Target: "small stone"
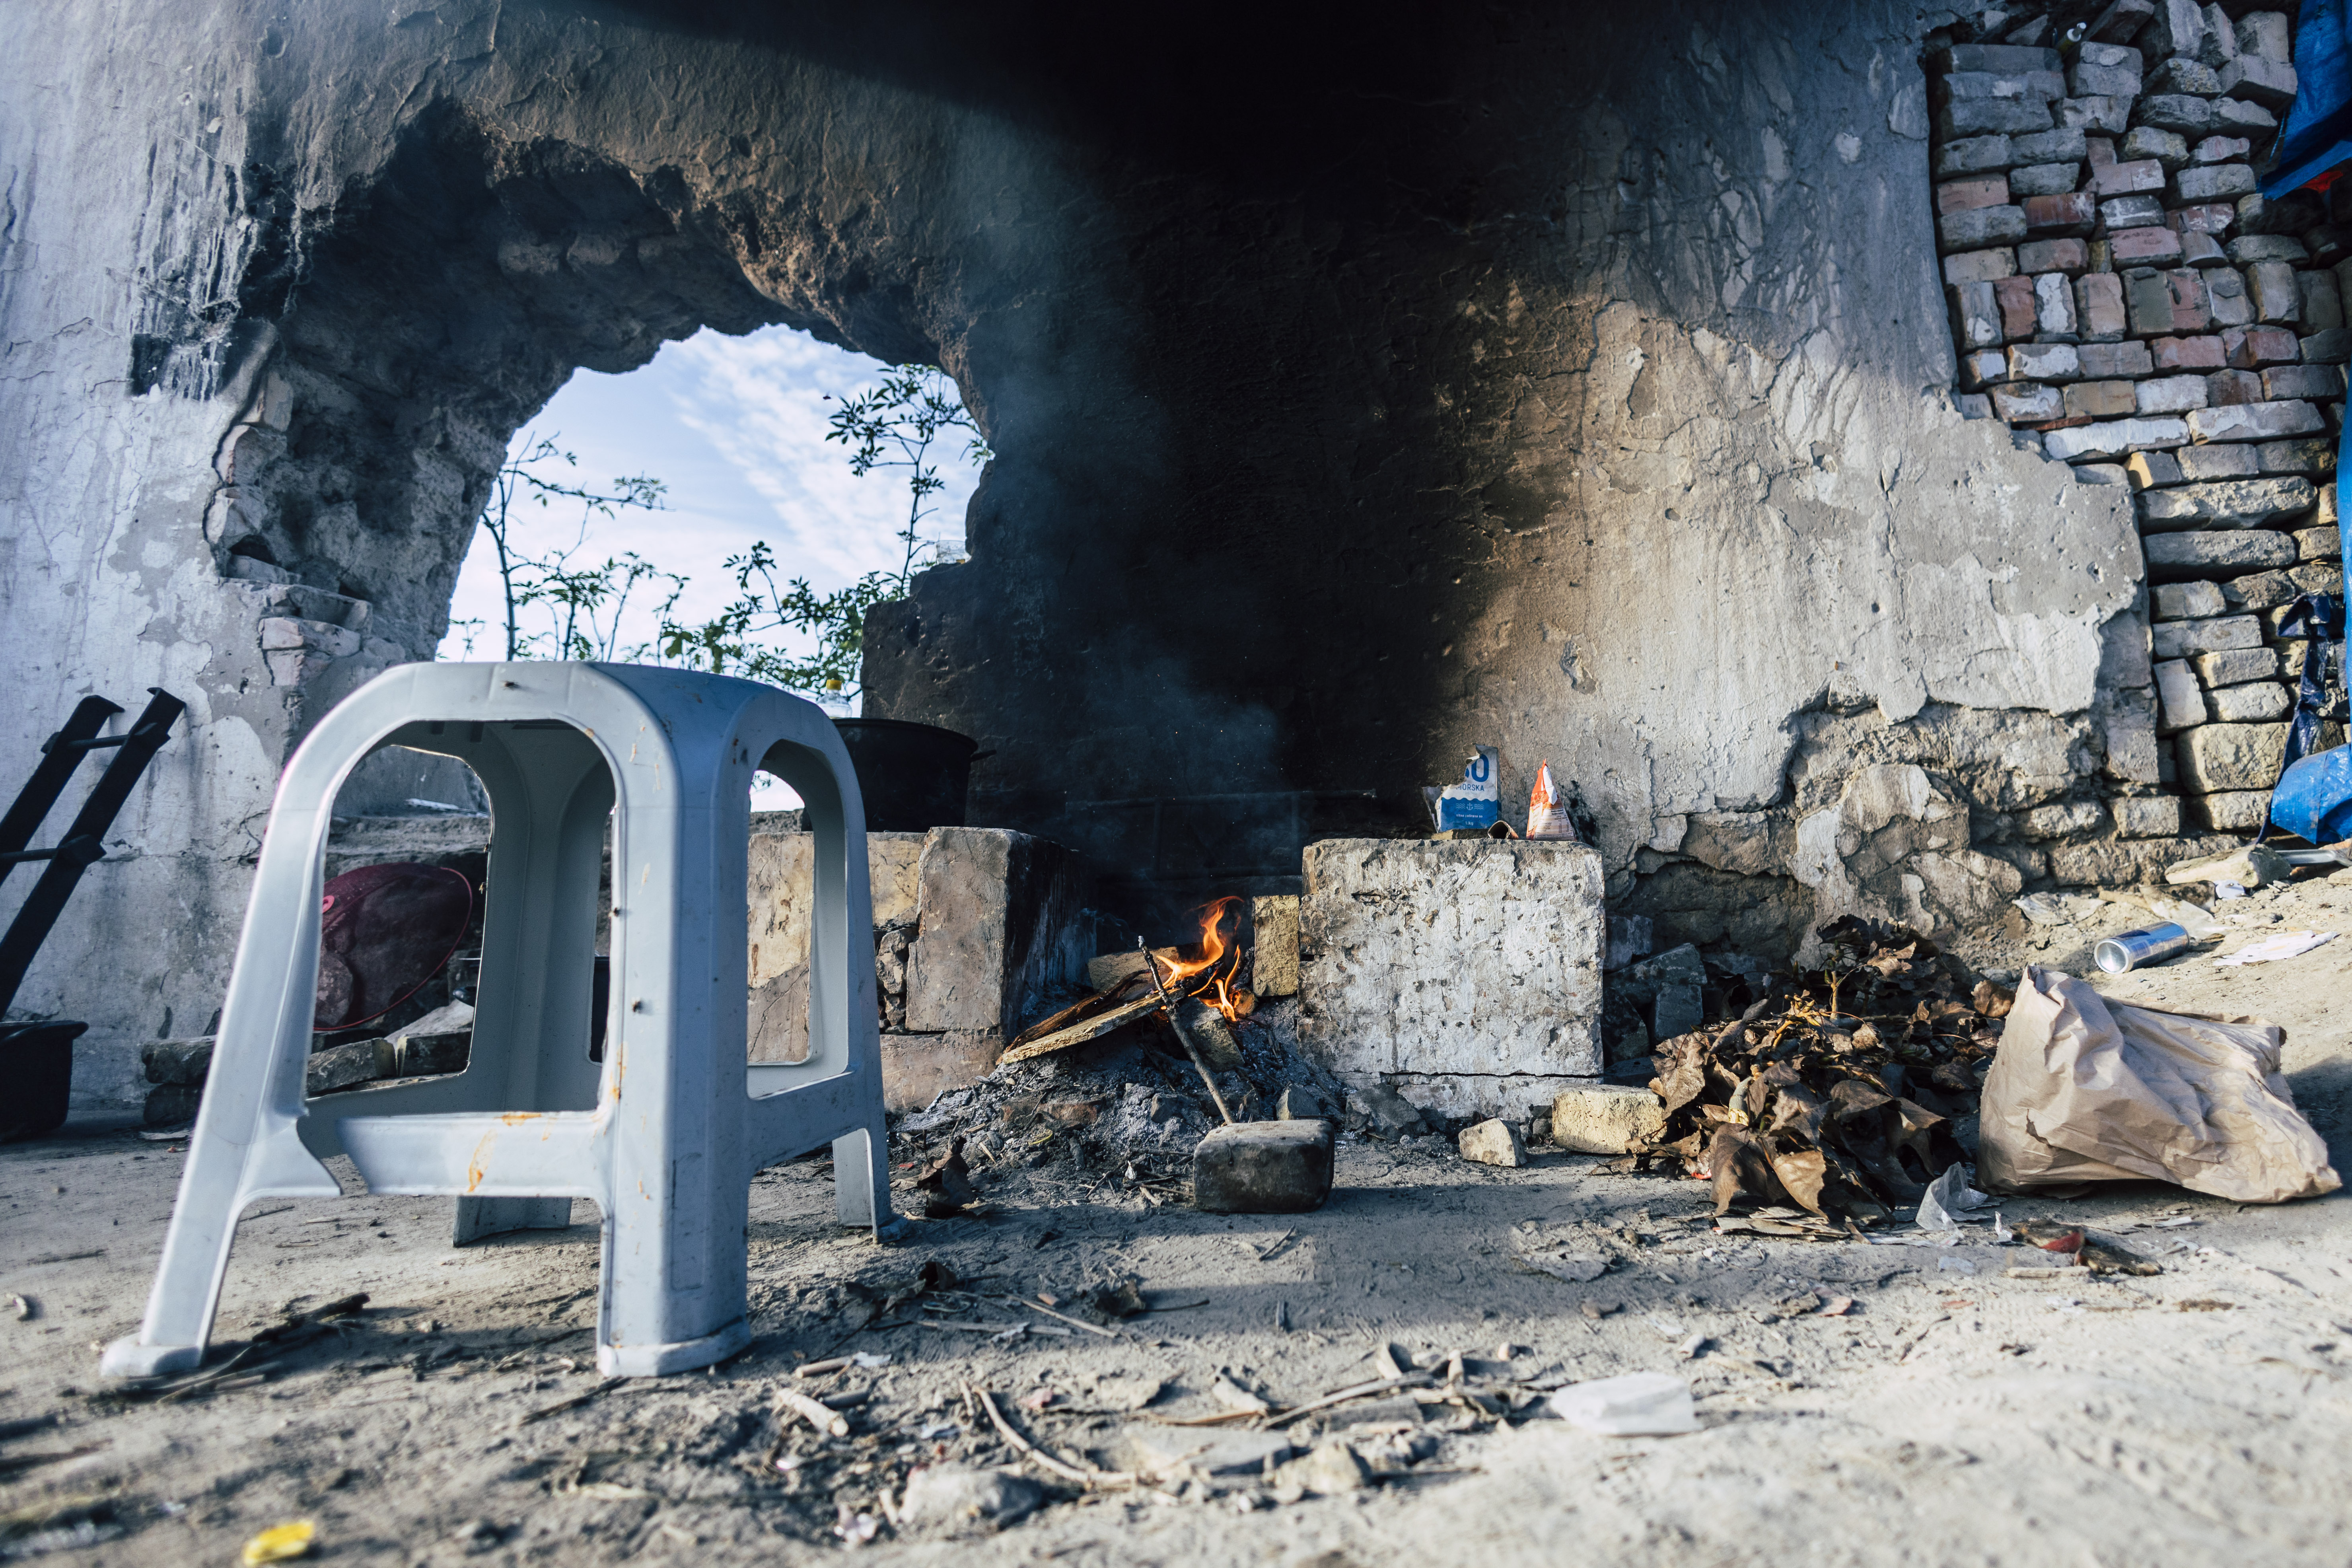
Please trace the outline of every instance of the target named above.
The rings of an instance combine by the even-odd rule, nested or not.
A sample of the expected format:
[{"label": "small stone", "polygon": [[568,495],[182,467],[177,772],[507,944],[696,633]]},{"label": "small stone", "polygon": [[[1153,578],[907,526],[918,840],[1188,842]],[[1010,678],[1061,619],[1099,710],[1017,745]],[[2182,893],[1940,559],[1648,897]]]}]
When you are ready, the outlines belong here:
[{"label": "small stone", "polygon": [[1291,1085],[1285,1088],[1278,1098],[1277,1117],[1285,1121],[1338,1121],[1341,1112],[1326,1095],[1309,1086]]},{"label": "small stone", "polygon": [[1370,1478],[1360,1457],[1349,1443],[1339,1438],[1326,1438],[1306,1455],[1278,1466],[1268,1478],[1268,1485],[1277,1490],[1295,1488],[1308,1495],[1345,1496],[1369,1484]]},{"label": "small stone", "polygon": [[944,1464],[916,1468],[908,1473],[898,1511],[901,1523],[918,1530],[962,1534],[993,1531],[1017,1522],[1039,1507],[1044,1496],[1038,1485],[1024,1477],[1005,1471]]},{"label": "small stone", "polygon": [[1514,1168],[1528,1164],[1528,1156],[1519,1132],[1515,1126],[1497,1118],[1473,1125],[1462,1131],[1456,1140],[1463,1158],[1475,1163]]},{"label": "small stone", "polygon": [[1330,1122],[1318,1120],[1242,1123],[1213,1129],[1202,1142],[1194,1154],[1194,1202],[1197,1209],[1210,1213],[1298,1213],[1318,1208],[1329,1196],[1333,1174],[1333,1135]]},{"label": "small stone", "polygon": [[1570,1152],[1602,1154],[1622,1153],[1664,1131],[1664,1106],[1651,1090],[1632,1086],[1594,1084],[1564,1089],[1554,1098],[1551,1113],[1551,1134],[1554,1143]]}]

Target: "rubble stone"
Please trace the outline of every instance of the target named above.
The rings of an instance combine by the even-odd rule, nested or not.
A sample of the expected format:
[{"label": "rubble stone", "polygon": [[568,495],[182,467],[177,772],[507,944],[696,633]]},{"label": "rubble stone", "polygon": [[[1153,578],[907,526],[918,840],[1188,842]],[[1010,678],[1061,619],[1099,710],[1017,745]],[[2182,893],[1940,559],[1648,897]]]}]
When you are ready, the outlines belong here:
[{"label": "rubble stone", "polygon": [[142,1046],[140,1052],[146,1080],[151,1084],[184,1087],[200,1086],[205,1081],[216,1038],[209,1037],[155,1040]]},{"label": "rubble stone", "polygon": [[2287,571],[2271,571],[2242,575],[2221,584],[2225,600],[2233,611],[2261,610],[2290,603],[2302,592]]},{"label": "rubble stone", "polygon": [[2119,836],[2131,838],[2167,837],[2177,835],[2180,828],[2180,804],[2177,796],[2153,796],[2149,797],[2121,797],[2109,802]]},{"label": "rubble stone", "polygon": [[2231,838],[2191,836],[2179,838],[2120,838],[2053,847],[2049,856],[2051,880],[2063,886],[2123,887],[2159,880],[2166,868],[2197,855],[2220,852],[2236,846]]},{"label": "rubble stone", "polygon": [[2199,795],[2269,788],[2280,773],[2289,727],[2286,723],[2210,724],[2186,731],[2175,739],[2177,763],[2184,789]]},{"label": "rubble stone", "polygon": [[1521,1167],[1528,1163],[1526,1149],[1517,1127],[1497,1117],[1477,1123],[1458,1134],[1457,1145],[1463,1157],[1470,1162],[1512,1168]]},{"label": "rubble stone", "polygon": [[2306,563],[2314,562],[2329,563],[2340,560],[2342,550],[2340,525],[2299,530],[2291,535],[2296,544],[2298,560]]},{"label": "rubble stone", "polygon": [[1458,1076],[1596,1075],[1601,1068],[1598,1033],[1604,922],[1600,855],[1587,846],[1559,841],[1431,842],[1330,839],[1307,847],[1301,918],[1301,1046],[1350,1084],[1397,1072]]},{"label": "rubble stone", "polygon": [[1656,1095],[1645,1088],[1596,1084],[1563,1089],[1552,1101],[1550,1126],[1553,1142],[1568,1152],[1598,1154],[1627,1153],[1664,1130],[1664,1107]]},{"label": "rubble stone", "polygon": [[1195,1151],[1193,1169],[1194,1205],[1206,1213],[1298,1213],[1318,1208],[1330,1195],[1333,1168],[1333,1128],[1328,1121],[1313,1120],[1240,1123],[1212,1129]]},{"label": "rubble stone", "polygon": [[2074,837],[2096,831],[2105,825],[2105,809],[2096,801],[2074,801],[2034,807],[2025,814],[2021,826],[2025,836],[2030,839],[2045,840]]},{"label": "rubble stone", "polygon": [[2273,110],[2284,110],[2293,104],[2298,80],[2294,68],[2268,58],[2242,54],[2220,68],[2218,74],[2222,91],[2231,98],[2246,100]]},{"label": "rubble stone", "polygon": [[2022,885],[2017,869],[1970,848],[1969,807],[1914,764],[1880,764],[1856,770],[1848,780],[1836,804],[1799,819],[1790,868],[1795,879],[1816,890],[1818,926],[1847,912],[1896,921],[1930,937],[1971,928],[1997,916]]}]

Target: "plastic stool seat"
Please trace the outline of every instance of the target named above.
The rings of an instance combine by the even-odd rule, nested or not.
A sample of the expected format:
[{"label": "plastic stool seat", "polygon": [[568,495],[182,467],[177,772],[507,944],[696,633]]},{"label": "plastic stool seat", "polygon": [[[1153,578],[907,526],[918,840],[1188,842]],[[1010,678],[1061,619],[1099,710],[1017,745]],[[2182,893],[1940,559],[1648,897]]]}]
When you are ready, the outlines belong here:
[{"label": "plastic stool seat", "polygon": [[[755,682],[666,668],[573,663],[432,664],[389,669],[338,704],[295,752],[274,801],[185,1169],[141,1331],[104,1351],[103,1373],[131,1379],[191,1369],[203,1360],[239,1214],[260,1198],[340,1195],[323,1160],[347,1153],[372,1194],[457,1195],[455,1238],[567,1224],[572,1198],[594,1201],[603,1217],[597,1365],[605,1375],[658,1375],[717,1363],[749,1342],[745,1287],[749,1184],[757,1169],[832,1145],[841,1220],[882,1231],[890,1216],[863,810],[853,769],[832,722],[814,705]],[[383,743],[444,753],[470,763],[489,795],[494,826],[471,1056],[462,1073],[312,1100],[304,1093],[320,952],[324,856],[336,792],[356,763]],[[750,790],[755,769],[783,778],[802,797],[815,842],[807,1058],[799,1063],[747,1065],[746,897]],[[612,826],[611,994],[602,1065],[588,1058],[600,868],[608,818]]]}]

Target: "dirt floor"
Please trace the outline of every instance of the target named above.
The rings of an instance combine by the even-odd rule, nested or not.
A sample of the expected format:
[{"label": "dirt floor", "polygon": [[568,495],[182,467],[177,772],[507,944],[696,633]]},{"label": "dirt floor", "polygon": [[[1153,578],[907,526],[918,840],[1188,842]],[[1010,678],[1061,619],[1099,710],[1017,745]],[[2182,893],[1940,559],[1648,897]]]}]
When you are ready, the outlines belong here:
[{"label": "dirt floor", "polygon": [[[373,1197],[259,1205],[242,1226],[212,1365],[283,1316],[365,1290],[368,1305],[168,1403],[101,1393],[97,1346],[136,1327],[182,1161],[177,1148],[114,1129],[0,1149],[0,1293],[21,1293],[33,1315],[0,1321],[0,1552],[63,1563],[231,1563],[249,1536],[285,1521],[311,1520],[322,1561],[422,1563],[803,1562],[849,1550],[905,1562],[1349,1564],[1529,1562],[1745,1563],[2343,1563],[2341,1458],[2352,1436],[2352,1205],[2345,1196],[2255,1210],[2149,1183],[2004,1204],[2005,1218],[2073,1220],[2162,1263],[2155,1278],[2009,1278],[2021,1247],[1869,1245],[1714,1235],[1699,1182],[1604,1172],[1602,1159],[1549,1153],[1520,1171],[1467,1164],[1445,1141],[1343,1144],[1329,1206],[1294,1219],[1205,1216],[1053,1163],[982,1165],[978,1216],[913,1223],[887,1247],[832,1224],[829,1173],[811,1163],[763,1173],[752,1197],[753,1350],[711,1373],[601,1384],[591,1351],[597,1237],[592,1223],[450,1250],[448,1200]],[[2101,985],[2150,1005],[2266,1016],[2285,1026],[2293,1089],[2344,1166],[2352,1128],[2352,937],[2274,966],[2222,970],[2205,953]],[[1705,1430],[1667,1438],[1598,1438],[1547,1416],[1546,1388],[1637,1370],[1687,1376]],[[1040,1485],[1037,1510],[1000,1533],[893,1519],[913,1467],[1009,1466]],[[2352,930],[2352,887],[2320,880],[2235,905],[2227,952],[2261,929]],[[1285,1407],[1384,1375],[1384,1357],[1427,1377],[1282,1426],[1176,1425],[1256,1394]],[[1178,1467],[1157,1484],[1086,1489],[1022,1460],[964,1393],[985,1389],[1015,1428],[1074,1464]],[[2084,925],[1972,944],[1979,968],[2037,963],[2089,973],[2089,938],[2136,915],[2110,905]],[[1090,1332],[1089,1291],[1129,1276],[1150,1310]],[[842,1404],[845,1436],[772,1414],[786,1386]],[[1605,1258],[1607,1272],[1580,1284],[1525,1268],[1521,1254]],[[797,1363],[854,1354],[868,1364],[795,1379]],[[1047,1293],[1061,1319],[1011,1301]]]}]

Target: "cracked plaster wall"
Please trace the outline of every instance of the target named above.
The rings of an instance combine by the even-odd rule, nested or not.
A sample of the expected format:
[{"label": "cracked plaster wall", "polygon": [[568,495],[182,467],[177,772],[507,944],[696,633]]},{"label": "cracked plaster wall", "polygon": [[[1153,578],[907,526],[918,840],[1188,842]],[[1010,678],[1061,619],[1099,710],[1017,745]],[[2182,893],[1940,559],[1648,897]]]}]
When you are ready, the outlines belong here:
[{"label": "cracked plaster wall", "polygon": [[[748,21],[677,8],[215,4],[154,8],[58,0],[20,6],[0,119],[0,593],[19,704],[0,725],[0,766],[18,775],[78,694],[165,685],[193,705],[17,1004],[93,1021],[80,1091],[119,1097],[138,1040],[205,1028],[217,1000],[274,773],[303,729],[341,689],[436,641],[471,520],[505,440],[577,365],[624,371],[698,327],[786,322],[884,358],[936,358],[958,377],[1000,455],[971,508],[971,563],[932,573],[874,628],[869,710],[955,724],[999,752],[975,780],[975,819],[1054,834],[1118,860],[1101,801],[1364,791],[1399,828],[1473,742],[1500,742],[1512,796],[1546,756],[1596,807],[1613,889],[1630,906],[1670,885],[1727,940],[1784,946],[1811,899],[1789,875],[1798,808],[1835,802],[1847,768],[1805,749],[1824,725],[1879,763],[1920,764],[1980,813],[2135,781],[2138,553],[2126,505],[1955,415],[1930,228],[1918,16],[1903,5],[1663,5],[1640,15],[1362,18],[1346,34],[1158,30],[1148,50],[1055,16],[982,25],[944,7]],[[2007,768],[2013,733],[2063,731],[2062,766]]]}]

